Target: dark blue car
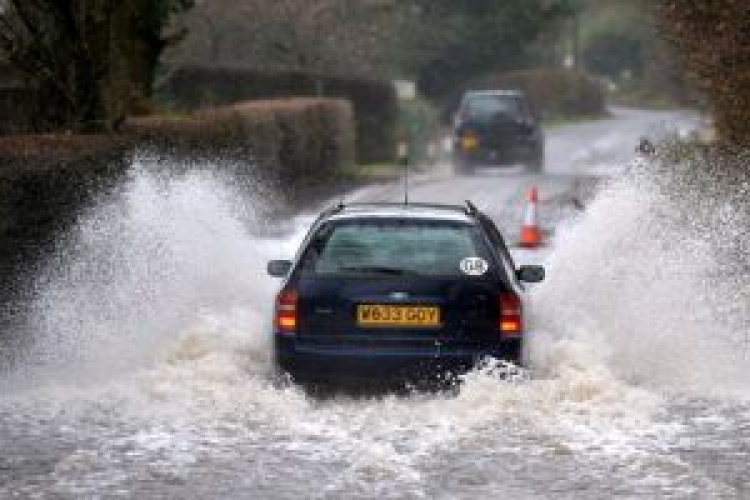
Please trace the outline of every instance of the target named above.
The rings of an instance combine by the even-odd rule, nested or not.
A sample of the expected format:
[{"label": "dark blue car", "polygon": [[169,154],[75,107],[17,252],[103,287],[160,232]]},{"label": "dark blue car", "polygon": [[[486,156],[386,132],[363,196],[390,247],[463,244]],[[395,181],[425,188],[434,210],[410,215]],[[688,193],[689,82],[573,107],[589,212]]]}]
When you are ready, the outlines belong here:
[{"label": "dark blue car", "polygon": [[535,172],[542,172],[544,165],[544,135],[535,110],[530,101],[522,91],[491,90],[489,91],[471,91],[464,94],[455,117],[453,163],[455,174],[466,174],[485,166],[500,166],[522,164]]},{"label": "dark blue car", "polygon": [[271,261],[268,266],[269,273],[284,280],[276,300],[273,332],[275,364],[298,382],[375,381],[414,381],[440,379],[467,371],[483,358],[489,357],[521,363],[526,319],[522,281],[534,282],[543,279],[544,268],[529,265],[516,270],[500,233],[490,219],[472,207],[414,204],[340,205],[323,213],[313,225],[295,261]]}]

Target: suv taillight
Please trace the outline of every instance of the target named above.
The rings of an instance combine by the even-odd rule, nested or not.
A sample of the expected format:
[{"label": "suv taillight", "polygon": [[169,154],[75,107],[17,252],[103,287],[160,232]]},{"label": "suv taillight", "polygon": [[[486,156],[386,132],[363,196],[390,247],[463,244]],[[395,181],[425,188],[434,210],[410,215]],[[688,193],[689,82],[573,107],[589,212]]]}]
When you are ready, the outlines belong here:
[{"label": "suv taillight", "polygon": [[498,298],[498,305],[499,311],[498,328],[503,337],[509,337],[511,338],[520,336],[523,328],[522,315],[522,304],[520,298],[514,292],[504,292]]},{"label": "suv taillight", "polygon": [[276,300],[275,309],[275,327],[277,332],[284,335],[295,335],[297,326],[297,292],[286,290],[279,293]]}]

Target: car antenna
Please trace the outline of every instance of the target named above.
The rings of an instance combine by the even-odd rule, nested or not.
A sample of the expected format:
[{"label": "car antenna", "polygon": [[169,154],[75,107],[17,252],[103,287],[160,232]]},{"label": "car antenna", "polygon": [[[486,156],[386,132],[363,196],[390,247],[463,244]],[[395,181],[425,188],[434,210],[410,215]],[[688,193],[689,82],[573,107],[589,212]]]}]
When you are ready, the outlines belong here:
[{"label": "car antenna", "polygon": [[408,146],[405,141],[401,141],[398,143],[397,150],[398,162],[402,165],[404,170],[403,174],[404,184],[404,204],[407,205],[409,204],[409,169]]},{"label": "car antenna", "polygon": [[404,162],[404,204],[407,205],[409,204],[409,183],[408,179],[409,175],[408,162]]}]

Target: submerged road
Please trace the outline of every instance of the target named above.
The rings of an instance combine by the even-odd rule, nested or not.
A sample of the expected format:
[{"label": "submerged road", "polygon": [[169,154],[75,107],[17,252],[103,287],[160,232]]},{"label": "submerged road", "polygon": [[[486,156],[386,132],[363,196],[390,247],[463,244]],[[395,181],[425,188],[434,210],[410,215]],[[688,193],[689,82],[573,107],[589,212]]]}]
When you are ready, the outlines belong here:
[{"label": "submerged road", "polygon": [[[624,180],[605,190],[581,213],[571,199],[585,191],[591,177],[611,177],[627,169],[640,136],[691,126],[698,119],[690,114],[616,110],[611,119],[559,127],[548,133],[547,170],[532,176],[521,169],[489,171],[458,179],[439,169],[414,177],[410,195],[415,201],[460,203],[470,198],[512,235],[523,209],[522,200],[529,185],[540,189],[545,228],[557,231],[554,241],[540,254],[518,256],[547,262],[550,280],[534,289],[533,370],[516,380],[500,381],[487,369],[469,373],[459,395],[416,394],[407,397],[313,400],[294,387],[276,388],[269,382],[268,314],[276,283],[264,275],[265,261],[291,255],[312,215],[300,215],[294,236],[260,239],[247,231],[248,204],[228,186],[205,172],[166,183],[137,171],[123,197],[103,203],[86,218],[57,257],[32,280],[35,297],[22,312],[30,342],[0,377],[0,498],[146,498],[169,499],[431,498],[452,499],[750,498],[750,402],[746,334],[736,324],[720,287],[705,295],[704,271],[712,265],[710,253],[678,228],[663,228],[653,216],[668,209],[649,187]],[[346,199],[361,201],[401,201],[400,184],[373,186],[350,194]]]},{"label": "submerged road", "polygon": [[[528,173],[524,167],[479,168],[470,176],[453,176],[449,165],[442,165],[414,175],[409,184],[409,200],[414,201],[463,204],[468,199],[492,217],[512,244],[522,220],[528,191],[534,185],[540,193],[540,223],[549,231],[553,231],[560,221],[573,217],[592,194],[597,183],[622,173],[636,160],[636,148],[641,138],[647,137],[653,140],[688,134],[700,125],[697,115],[687,112],[655,112],[616,108],[611,111],[611,118],[557,127],[546,133],[546,163],[543,174]],[[404,198],[404,188],[402,182],[361,189],[345,199],[354,202],[401,202]]]}]

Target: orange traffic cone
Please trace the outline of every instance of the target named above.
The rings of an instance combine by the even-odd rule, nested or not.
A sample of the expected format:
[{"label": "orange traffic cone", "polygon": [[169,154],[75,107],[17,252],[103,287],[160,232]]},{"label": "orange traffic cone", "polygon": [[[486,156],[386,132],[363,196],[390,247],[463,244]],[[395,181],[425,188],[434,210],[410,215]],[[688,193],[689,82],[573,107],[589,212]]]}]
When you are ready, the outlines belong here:
[{"label": "orange traffic cone", "polygon": [[542,241],[542,235],[537,220],[537,212],[538,194],[536,186],[532,186],[528,193],[527,199],[528,203],[523,224],[521,230],[519,245],[526,248],[534,248],[540,246]]}]

